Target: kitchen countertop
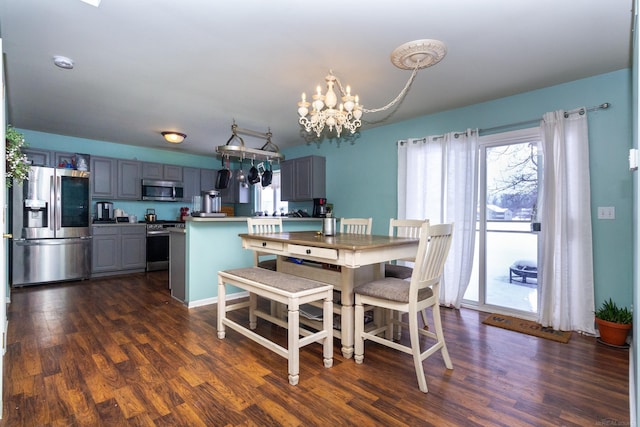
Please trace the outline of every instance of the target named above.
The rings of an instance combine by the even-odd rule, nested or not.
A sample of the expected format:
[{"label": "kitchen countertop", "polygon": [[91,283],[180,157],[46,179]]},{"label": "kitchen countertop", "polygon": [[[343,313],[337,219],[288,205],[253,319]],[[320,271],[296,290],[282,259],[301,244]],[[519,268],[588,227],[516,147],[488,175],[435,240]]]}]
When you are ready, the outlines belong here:
[{"label": "kitchen countertop", "polygon": [[[185,221],[200,222],[246,222],[248,217],[244,216],[228,216],[226,217],[210,218],[192,217],[188,217]],[[283,221],[293,221],[297,222],[316,221],[321,221],[323,218],[309,217],[281,217],[265,216],[255,216],[255,218],[282,218]]]},{"label": "kitchen countertop", "polygon": [[97,223],[92,223],[91,226],[111,227],[116,226],[146,226],[146,223],[132,223],[124,222],[114,223],[101,222]]}]

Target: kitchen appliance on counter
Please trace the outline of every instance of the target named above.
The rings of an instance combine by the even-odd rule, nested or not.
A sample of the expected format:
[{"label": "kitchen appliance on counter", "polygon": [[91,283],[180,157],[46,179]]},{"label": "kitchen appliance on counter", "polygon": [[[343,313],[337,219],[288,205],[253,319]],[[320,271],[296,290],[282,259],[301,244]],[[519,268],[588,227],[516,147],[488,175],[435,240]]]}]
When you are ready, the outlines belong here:
[{"label": "kitchen appliance on counter", "polygon": [[196,211],[192,213],[192,217],[203,217],[208,218],[225,217],[227,213],[221,212],[221,199],[218,191],[214,190],[208,190],[206,191],[202,191],[201,195],[202,203],[202,207],[200,211]]},{"label": "kitchen appliance on counter", "polygon": [[323,218],[327,216],[328,211],[327,204],[327,199],[325,198],[314,198],[313,213],[313,217],[319,217]]},{"label": "kitchen appliance on counter", "polygon": [[154,222],[147,222],[146,229],[146,271],[168,270],[169,266],[169,255],[170,233],[169,228],[173,227],[180,228],[184,228],[185,224],[180,222],[174,221],[157,220]]},{"label": "kitchen appliance on counter", "polygon": [[95,211],[94,222],[115,222],[115,217],[113,203],[111,202],[102,201],[96,203],[95,207]]},{"label": "kitchen appliance on counter", "polygon": [[11,192],[12,208],[12,226],[13,240],[11,248],[11,286],[23,286],[51,282],[84,279],[91,277],[91,241],[90,224],[91,218],[89,172],[70,169],[60,169],[32,166],[29,171],[28,179],[20,182],[14,180]]}]

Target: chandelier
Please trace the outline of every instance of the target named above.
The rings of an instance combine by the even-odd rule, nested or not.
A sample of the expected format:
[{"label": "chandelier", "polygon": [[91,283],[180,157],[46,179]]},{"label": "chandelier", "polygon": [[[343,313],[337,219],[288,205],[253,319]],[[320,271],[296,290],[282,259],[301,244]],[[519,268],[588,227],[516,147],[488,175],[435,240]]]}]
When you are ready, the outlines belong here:
[{"label": "chandelier", "polygon": [[[361,120],[363,113],[373,113],[387,110],[404,98],[419,69],[433,66],[442,60],[446,54],[446,46],[440,40],[424,39],[406,43],[393,50],[390,61],[398,68],[409,70],[413,70],[411,76],[402,90],[393,100],[383,107],[374,109],[365,109],[359,102],[359,95],[351,95],[351,86],[346,86],[346,91],[331,70],[325,78],[327,90],[323,96],[320,85],[316,88],[316,92],[312,97],[312,102],[307,101],[306,94],[302,93],[301,100],[298,104],[299,124],[303,126],[306,132],[315,134],[319,139],[326,126],[330,132],[334,131],[339,138],[344,130],[348,130],[351,134],[355,133],[362,124]],[[338,97],[336,89],[340,92],[342,102],[338,105]]]}]

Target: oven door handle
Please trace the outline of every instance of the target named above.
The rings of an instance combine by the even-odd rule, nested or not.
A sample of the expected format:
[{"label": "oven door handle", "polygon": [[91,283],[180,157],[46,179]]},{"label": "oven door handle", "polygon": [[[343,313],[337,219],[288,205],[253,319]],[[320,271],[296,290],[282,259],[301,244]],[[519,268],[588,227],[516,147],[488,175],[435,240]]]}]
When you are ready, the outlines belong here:
[{"label": "oven door handle", "polygon": [[159,230],[155,231],[147,231],[146,234],[148,236],[158,236],[169,235],[170,233],[169,231]]}]

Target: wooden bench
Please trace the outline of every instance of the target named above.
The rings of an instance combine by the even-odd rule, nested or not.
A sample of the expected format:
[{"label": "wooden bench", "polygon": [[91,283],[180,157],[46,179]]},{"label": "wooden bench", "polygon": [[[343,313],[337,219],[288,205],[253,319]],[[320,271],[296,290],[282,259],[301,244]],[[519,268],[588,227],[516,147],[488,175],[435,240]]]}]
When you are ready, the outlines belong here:
[{"label": "wooden bench", "polygon": [[[225,326],[230,327],[288,360],[288,375],[290,385],[296,385],[299,380],[299,350],[308,344],[318,342],[323,344],[323,361],[326,368],[333,366],[333,315],[333,286],[312,280],[257,267],[249,267],[218,272],[217,336],[221,339],[225,338]],[[322,329],[314,332],[300,327],[299,314],[300,305],[319,300],[323,300],[323,316]],[[259,317],[288,329],[288,345],[286,349],[251,330],[257,327],[257,317]],[[286,321],[273,316],[257,307],[257,295],[286,305],[288,309]],[[230,305],[226,305],[226,284],[249,291],[249,301],[242,302]],[[249,329],[227,317],[227,312],[249,307]]]}]

